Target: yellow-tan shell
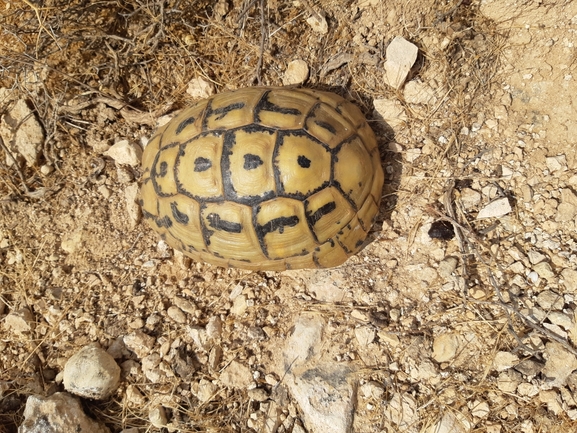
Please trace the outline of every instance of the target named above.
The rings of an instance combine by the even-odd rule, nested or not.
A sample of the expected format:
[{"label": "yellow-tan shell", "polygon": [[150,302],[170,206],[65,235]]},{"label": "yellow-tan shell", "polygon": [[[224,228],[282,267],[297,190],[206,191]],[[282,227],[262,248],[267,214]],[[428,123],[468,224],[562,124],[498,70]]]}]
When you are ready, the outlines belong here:
[{"label": "yellow-tan shell", "polygon": [[229,266],[253,270],[279,270],[338,266],[361,248],[378,212],[384,178],[375,136],[359,109],[336,94],[308,89],[252,87],[212,96],[183,111],[153,135],[143,154],[142,209],[147,221],[169,244],[194,259],[225,267]]}]

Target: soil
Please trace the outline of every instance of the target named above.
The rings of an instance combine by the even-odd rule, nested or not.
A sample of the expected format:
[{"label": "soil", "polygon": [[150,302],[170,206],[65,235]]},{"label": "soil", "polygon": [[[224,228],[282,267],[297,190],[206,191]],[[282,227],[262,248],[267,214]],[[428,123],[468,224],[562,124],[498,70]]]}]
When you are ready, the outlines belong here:
[{"label": "soil", "polygon": [[[352,368],[357,385],[353,427],[354,432],[412,431],[453,432],[577,432],[577,375],[558,366],[577,363],[576,293],[577,139],[577,3],[566,0],[470,0],[398,2],[387,0],[213,1],[97,2],[49,0],[45,2],[11,1],[0,6],[0,113],[4,120],[17,101],[25,101],[45,134],[35,161],[11,162],[7,152],[18,153],[5,138],[0,153],[0,432],[16,432],[29,394],[49,395],[63,389],[61,373],[67,359],[87,344],[96,343],[110,352],[123,370],[120,388],[107,401],[84,401],[85,411],[115,432],[132,427],[158,432],[149,420],[149,410],[164,406],[171,431],[245,432],[266,430],[263,419],[273,401],[278,408],[279,432],[303,431],[303,413],[291,396],[275,397],[276,381],[282,384],[282,347],[299,315],[312,312],[326,322],[322,348],[325,358]],[[282,85],[289,61],[303,59],[311,70],[305,87],[331,90],[358,104],[378,136],[386,179],[379,219],[373,228],[372,243],[337,269],[254,273],[195,262],[168,248],[134,211],[133,192],[141,174],[139,166],[121,165],[104,153],[122,139],[141,147],[154,131],[158,117],[193,103],[187,89],[191,80],[200,77],[219,92],[252,85]],[[383,67],[387,45],[399,35],[419,47],[419,55],[407,79],[430,92],[431,98],[418,101],[404,89],[385,85]],[[219,376],[234,359],[251,370],[255,386],[264,390],[266,401],[259,401],[247,388],[227,386]],[[150,353],[159,355],[152,368],[124,344],[124,337],[139,330],[154,338]],[[372,102],[381,98],[399,103],[404,117],[396,124],[384,123]],[[223,325],[208,345],[194,337],[216,321]],[[456,225],[454,238],[445,224],[433,239],[428,232],[437,219]],[[477,218],[498,200],[511,210]],[[324,35],[306,19],[326,19],[328,30]],[[212,396],[201,402],[198,389],[212,383]]]}]

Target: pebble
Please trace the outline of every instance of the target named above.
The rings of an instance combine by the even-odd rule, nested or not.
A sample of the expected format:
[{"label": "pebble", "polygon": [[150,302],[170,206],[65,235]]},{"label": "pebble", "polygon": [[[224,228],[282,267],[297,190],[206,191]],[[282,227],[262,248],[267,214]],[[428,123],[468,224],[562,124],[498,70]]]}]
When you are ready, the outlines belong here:
[{"label": "pebble", "polygon": [[283,354],[286,365],[297,365],[302,364],[317,354],[317,353],[322,346],[321,341],[324,325],[324,321],[319,315],[313,314],[302,314],[296,319],[292,333],[286,343]]},{"label": "pebble", "polygon": [[417,403],[414,397],[408,393],[400,393],[398,392],[393,394],[392,398],[385,407],[383,415],[387,419],[394,424],[398,426],[400,430],[405,431],[418,422],[419,418],[417,410]]},{"label": "pebble", "polygon": [[391,128],[396,128],[404,124],[408,119],[406,112],[400,102],[396,100],[386,99],[374,99],[373,104],[375,110],[376,118],[385,122]]},{"label": "pebble", "polygon": [[523,382],[525,383],[520,383],[518,387],[517,388],[517,393],[520,395],[525,396],[532,397],[538,394],[539,393],[539,389],[536,384],[529,383]]},{"label": "pebble", "polygon": [[459,412],[446,411],[441,419],[437,424],[432,426],[426,433],[468,433],[471,429],[473,427],[463,414]]},{"label": "pebble", "polygon": [[455,334],[449,333],[447,334],[443,334],[436,337],[433,344],[433,351],[432,358],[436,361],[440,363],[447,362],[454,358],[459,348],[459,337]]},{"label": "pebble", "polygon": [[530,250],[527,255],[532,265],[535,265],[540,263],[547,259],[547,256],[538,252],[534,250]]},{"label": "pebble", "polygon": [[141,161],[142,157],[142,150],[140,146],[132,143],[127,140],[121,140],[109,148],[104,154],[105,155],[111,157],[115,162],[117,164],[130,165],[128,166],[136,167],[140,166]]},{"label": "pebble", "polygon": [[218,340],[221,336],[222,332],[222,320],[217,316],[212,316],[208,321],[206,327],[206,331],[207,337],[214,340]]},{"label": "pebble", "polygon": [[100,185],[97,189],[98,193],[105,199],[107,199],[111,197],[112,193],[112,191],[105,185]]},{"label": "pebble", "polygon": [[402,86],[417,58],[418,52],[418,47],[405,39],[404,37],[396,36],[387,47],[386,52],[386,60],[384,64],[385,73],[384,77],[385,83],[398,90]]},{"label": "pebble", "polygon": [[166,414],[166,412],[163,406],[156,406],[149,409],[148,417],[151,424],[155,427],[159,429],[164,427],[168,424],[168,420]]},{"label": "pebble", "polygon": [[[44,144],[44,132],[34,112],[31,111],[24,99],[17,101],[7,114],[0,116],[0,135],[3,139],[5,145],[12,147],[12,155],[16,158],[18,163],[24,162],[30,167],[35,166],[38,161],[41,150]],[[15,163],[10,156],[6,155],[5,159],[7,166],[11,166]]]},{"label": "pebble", "polygon": [[442,278],[447,279],[452,275],[456,268],[458,264],[458,258],[450,256],[444,259],[444,260],[440,262],[437,271]]},{"label": "pebble", "polygon": [[[4,324],[6,328],[18,334],[25,334],[30,332],[35,329],[35,325],[34,316],[28,308],[22,308],[15,311],[10,312],[4,319]],[[1,301],[0,301],[3,305],[5,304]]]},{"label": "pebble", "polygon": [[546,164],[548,169],[552,172],[561,171],[565,171],[568,169],[566,157],[565,155],[558,155],[556,156],[547,157],[546,160]]},{"label": "pebble", "polygon": [[362,395],[366,398],[373,398],[378,401],[380,401],[384,395],[385,391],[384,387],[379,383],[375,381],[370,381],[360,386],[360,391]]},{"label": "pebble", "polygon": [[289,63],[283,77],[283,85],[291,85],[302,84],[308,79],[309,75],[309,69],[308,65],[305,61],[300,59],[297,59],[290,62]]},{"label": "pebble", "polygon": [[142,330],[137,330],[132,333],[125,336],[123,340],[126,347],[132,351],[140,358],[142,358],[148,354],[153,347],[155,343],[155,338],[146,334]]},{"label": "pebble", "polygon": [[501,217],[511,212],[512,210],[511,206],[507,197],[502,197],[491,202],[481,209],[478,214],[476,219],[495,218]]},{"label": "pebble", "polygon": [[84,347],[70,358],[65,365],[63,375],[63,382],[66,390],[81,397],[103,400],[110,396],[118,387],[120,382],[120,374],[121,370],[111,355],[101,348],[91,345]]},{"label": "pebble", "polygon": [[531,359],[526,359],[517,364],[514,368],[529,379],[531,379],[540,373],[544,366],[544,364],[538,361]]},{"label": "pebble", "polygon": [[485,418],[489,415],[490,411],[489,404],[487,403],[488,402],[475,400],[472,404],[468,405],[471,411],[471,415],[478,418]]},{"label": "pebble", "polygon": [[549,290],[544,290],[537,296],[536,301],[538,305],[546,311],[551,310],[562,310],[565,302],[562,296]]},{"label": "pebble", "polygon": [[500,372],[508,369],[517,364],[519,360],[518,356],[509,352],[500,351],[497,352],[493,361],[493,369]]},{"label": "pebble", "polygon": [[497,379],[497,386],[502,392],[509,393],[514,393],[518,386],[521,382],[521,374],[513,370],[507,370],[500,373]]},{"label": "pebble", "polygon": [[355,402],[355,389],[353,373],[346,365],[332,362],[311,363],[306,367],[293,368],[285,377],[285,381],[293,397],[299,404],[306,430],[310,432],[335,433],[346,433],[351,431]]},{"label": "pebble", "polygon": [[460,198],[464,208],[470,211],[476,208],[481,202],[482,197],[480,193],[470,188],[463,188],[460,192]]},{"label": "pebble", "polygon": [[324,15],[324,14],[315,13],[315,14],[306,19],[306,21],[312,29],[313,31],[318,33],[324,35],[328,33],[328,24]]},{"label": "pebble", "polygon": [[574,326],[573,320],[566,314],[559,311],[551,311],[546,317],[554,324],[561,327],[567,331],[570,331]]},{"label": "pebble", "polygon": [[538,274],[540,278],[547,280],[549,282],[556,282],[557,278],[555,274],[552,269],[551,265],[547,262],[539,262],[533,266],[533,270]]},{"label": "pebble", "polygon": [[255,401],[262,402],[268,400],[269,396],[266,390],[262,388],[253,388],[248,391],[248,395],[250,399]]},{"label": "pebble", "polygon": [[28,397],[23,415],[24,419],[17,432],[21,433],[62,432],[103,433],[110,433],[109,429],[103,425],[89,417],[83,411],[80,402],[75,398],[69,394],[64,392],[58,392],[48,397],[44,397],[37,395],[32,395]]},{"label": "pebble", "polygon": [[[193,387],[193,391],[196,397],[203,403],[210,401],[216,394],[218,387],[210,381],[205,379],[201,379],[198,383],[198,387]],[[194,391],[194,388],[196,388],[196,391]]]},{"label": "pebble", "polygon": [[190,80],[187,87],[186,93],[190,95],[193,99],[197,100],[209,98],[211,96],[215,93],[215,89],[213,83],[207,80],[202,77],[197,77]]},{"label": "pebble", "polygon": [[355,329],[355,336],[358,343],[361,347],[365,347],[372,343],[376,336],[376,331],[373,327],[369,326],[361,326],[356,328]]},{"label": "pebble", "polygon": [[565,286],[566,292],[573,294],[577,292],[577,271],[569,268],[565,268],[561,273],[562,278],[561,283]]},{"label": "pebble", "polygon": [[221,373],[219,378],[223,385],[230,388],[247,389],[253,382],[253,377],[251,372],[249,368],[239,362],[235,360],[230,363]]},{"label": "pebble", "polygon": [[187,321],[186,315],[184,313],[181,309],[176,306],[173,305],[167,309],[167,314],[171,319],[177,323],[186,323]]},{"label": "pebble", "polygon": [[544,355],[546,362],[544,367],[542,373],[548,380],[543,387],[545,389],[549,389],[555,387],[560,387],[565,385],[567,379],[573,370],[577,369],[577,357],[566,349],[559,343],[552,341],[546,344]]},{"label": "pebble", "polygon": [[546,404],[548,410],[552,412],[556,415],[560,415],[563,411],[561,399],[557,391],[553,390],[544,390],[539,392],[539,398],[541,402]]},{"label": "pebble", "polygon": [[140,391],[135,385],[128,385],[126,389],[125,396],[127,401],[135,405],[136,406],[141,406],[145,404],[146,403],[146,399],[142,393]]},{"label": "pebble", "polygon": [[437,98],[433,89],[428,85],[416,80],[413,80],[406,83],[403,93],[406,103],[429,105],[433,105],[437,103]]}]

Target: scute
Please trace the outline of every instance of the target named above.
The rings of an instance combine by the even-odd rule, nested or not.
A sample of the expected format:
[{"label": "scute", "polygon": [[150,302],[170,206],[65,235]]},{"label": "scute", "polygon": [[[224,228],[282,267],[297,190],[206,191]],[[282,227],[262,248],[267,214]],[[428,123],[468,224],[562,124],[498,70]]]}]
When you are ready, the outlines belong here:
[{"label": "scute", "polygon": [[194,259],[226,267],[232,266],[257,271],[338,266],[362,248],[378,212],[384,178],[375,136],[359,109],[353,104],[333,93],[307,89],[255,87],[220,94],[198,102],[178,115],[154,134],[144,152],[141,195],[143,215],[168,244]]}]

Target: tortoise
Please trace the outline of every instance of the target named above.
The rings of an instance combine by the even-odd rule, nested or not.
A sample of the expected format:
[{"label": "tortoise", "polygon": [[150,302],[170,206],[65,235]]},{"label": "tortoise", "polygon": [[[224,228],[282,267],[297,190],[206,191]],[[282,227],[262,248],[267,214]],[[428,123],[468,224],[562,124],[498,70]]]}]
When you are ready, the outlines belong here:
[{"label": "tortoise", "polygon": [[144,217],[169,245],[194,259],[220,266],[257,270],[280,270],[306,268],[322,268],[338,266],[361,249],[378,212],[384,178],[375,136],[361,112],[356,106],[334,93],[302,88],[250,87],[211,96],[185,109],[154,133],[144,151],[141,202]]}]

